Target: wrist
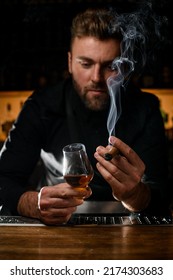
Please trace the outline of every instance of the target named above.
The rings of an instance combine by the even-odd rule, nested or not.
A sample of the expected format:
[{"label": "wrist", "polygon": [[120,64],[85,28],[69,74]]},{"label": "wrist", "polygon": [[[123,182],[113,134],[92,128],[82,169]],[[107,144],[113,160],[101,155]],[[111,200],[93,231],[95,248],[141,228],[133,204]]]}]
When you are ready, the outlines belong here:
[{"label": "wrist", "polygon": [[23,193],[18,202],[17,210],[20,215],[35,218],[39,218],[38,200],[38,192],[34,191],[30,191]]},{"label": "wrist", "polygon": [[129,211],[134,212],[140,212],[147,208],[148,205],[150,201],[151,196],[150,189],[148,185],[141,182],[137,185],[137,186],[132,194],[126,199],[122,201],[122,203],[126,209],[127,208]]}]

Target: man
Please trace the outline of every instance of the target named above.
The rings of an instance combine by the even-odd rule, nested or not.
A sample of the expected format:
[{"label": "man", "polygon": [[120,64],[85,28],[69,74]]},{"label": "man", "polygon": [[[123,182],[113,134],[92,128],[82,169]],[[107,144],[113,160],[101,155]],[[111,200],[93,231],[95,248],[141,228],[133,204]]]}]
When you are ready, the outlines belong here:
[{"label": "man", "polygon": [[[102,200],[120,200],[126,208],[132,211],[140,211],[156,213],[167,213],[168,207],[166,183],[167,179],[167,162],[165,144],[164,128],[157,98],[153,95],[141,92],[130,84],[126,85],[120,84],[122,112],[115,126],[116,137],[110,136],[107,127],[107,121],[111,102],[107,83],[108,79],[117,75],[117,69],[112,66],[113,61],[122,55],[121,44],[124,38],[121,28],[115,22],[115,15],[105,8],[98,10],[89,10],[79,15],[73,20],[72,29],[71,49],[68,55],[68,65],[72,78],[66,80],[54,87],[33,93],[31,97],[27,100],[7,139],[1,152],[0,167],[0,194],[1,204],[13,215],[22,215],[37,218],[46,224],[59,224],[66,223],[78,206],[83,203],[85,199]],[[59,181],[62,174],[62,150],[64,146],[73,142],[80,142],[85,144],[87,152],[95,173],[90,186],[83,189],[74,188],[65,182]],[[41,173],[39,186],[41,190],[37,190],[35,185],[30,185],[29,179],[40,158],[44,164],[44,174]],[[104,155],[109,149],[108,142],[119,150],[119,154],[109,161],[105,160]]]}]

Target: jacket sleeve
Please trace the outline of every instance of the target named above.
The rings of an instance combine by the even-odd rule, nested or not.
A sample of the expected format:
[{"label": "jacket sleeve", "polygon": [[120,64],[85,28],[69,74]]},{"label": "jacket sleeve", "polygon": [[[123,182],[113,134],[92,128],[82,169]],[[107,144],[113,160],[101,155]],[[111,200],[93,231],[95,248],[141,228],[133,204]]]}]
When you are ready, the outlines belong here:
[{"label": "jacket sleeve", "polygon": [[165,136],[165,132],[164,125],[160,110],[160,106],[159,101],[156,96],[150,94],[146,96],[146,104],[145,101],[143,107],[141,107],[141,115],[142,113],[142,108],[148,107],[147,114],[143,114],[143,124],[141,134],[135,146],[137,152],[140,156],[144,162],[146,167],[145,173],[143,178],[143,182],[149,185],[151,192],[151,200],[146,210],[147,213],[166,214],[169,209],[170,198],[169,195],[168,170],[168,152],[167,141]]},{"label": "jacket sleeve", "polygon": [[10,214],[15,215],[17,214],[17,205],[19,198],[27,189],[27,183],[28,179],[35,167],[39,158],[42,140],[43,138],[42,126],[42,122],[39,115],[40,108],[35,100],[32,95],[25,103],[23,108],[15,122],[10,132],[8,137],[3,146],[0,153],[0,205],[9,211]]}]

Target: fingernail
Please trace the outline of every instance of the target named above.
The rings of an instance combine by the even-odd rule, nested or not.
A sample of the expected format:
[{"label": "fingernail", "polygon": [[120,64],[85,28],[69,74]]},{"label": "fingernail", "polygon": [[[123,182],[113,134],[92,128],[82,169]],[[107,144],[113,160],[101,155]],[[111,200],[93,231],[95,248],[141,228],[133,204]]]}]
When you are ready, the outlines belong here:
[{"label": "fingernail", "polygon": [[97,152],[95,152],[94,155],[95,159],[96,158],[99,156]]},{"label": "fingernail", "polygon": [[115,144],[115,140],[114,136],[110,136],[109,139],[108,139],[110,144],[114,145]]}]

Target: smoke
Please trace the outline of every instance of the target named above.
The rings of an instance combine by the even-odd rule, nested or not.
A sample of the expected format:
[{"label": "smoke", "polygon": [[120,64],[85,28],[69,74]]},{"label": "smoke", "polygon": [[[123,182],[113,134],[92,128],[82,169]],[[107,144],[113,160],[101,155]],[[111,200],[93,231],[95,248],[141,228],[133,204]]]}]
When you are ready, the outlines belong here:
[{"label": "smoke", "polygon": [[154,51],[159,45],[165,39],[162,33],[163,27],[167,22],[167,18],[163,16],[156,15],[152,9],[152,1],[144,1],[141,6],[137,11],[128,13],[117,14],[116,11],[112,10],[111,11],[114,17],[114,21],[110,25],[110,32],[114,33],[116,30],[120,30],[122,35],[121,48],[121,55],[113,61],[112,68],[115,72],[114,76],[108,78],[107,83],[110,96],[110,108],[107,123],[107,127],[109,135],[115,135],[115,126],[121,114],[121,88],[124,87],[125,88],[133,72],[135,71],[140,73],[145,66],[148,59],[154,59]]},{"label": "smoke", "polygon": [[[107,128],[109,133],[109,137],[111,135],[115,135],[115,125],[119,118],[121,114],[121,87],[124,83],[125,79],[127,83],[126,79],[134,69],[134,63],[128,59],[124,57],[125,58],[122,57],[118,59],[113,60],[112,67],[114,70],[115,68],[117,73],[116,76],[108,78],[107,83],[109,91],[110,99],[110,106],[108,118],[107,123]],[[126,69],[124,72],[123,69],[126,64]]]}]

